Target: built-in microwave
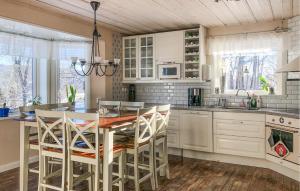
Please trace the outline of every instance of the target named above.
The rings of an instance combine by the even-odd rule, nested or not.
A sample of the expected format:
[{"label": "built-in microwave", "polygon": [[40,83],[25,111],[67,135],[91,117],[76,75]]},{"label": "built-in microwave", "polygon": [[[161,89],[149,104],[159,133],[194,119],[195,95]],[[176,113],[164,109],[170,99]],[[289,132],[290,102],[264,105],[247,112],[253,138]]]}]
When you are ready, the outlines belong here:
[{"label": "built-in microwave", "polygon": [[180,68],[180,64],[173,63],[171,64],[159,64],[158,67],[158,73],[159,79],[180,79],[180,72],[181,74]]}]

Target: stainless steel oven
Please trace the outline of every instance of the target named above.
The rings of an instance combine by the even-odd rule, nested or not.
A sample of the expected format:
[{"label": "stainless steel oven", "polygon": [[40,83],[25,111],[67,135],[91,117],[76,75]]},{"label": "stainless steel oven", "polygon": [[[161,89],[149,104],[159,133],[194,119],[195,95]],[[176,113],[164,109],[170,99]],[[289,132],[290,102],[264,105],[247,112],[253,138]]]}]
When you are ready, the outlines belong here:
[{"label": "stainless steel oven", "polygon": [[299,143],[300,145],[299,138],[299,126],[300,120],[298,119],[280,116],[281,115],[272,115],[266,114],[266,151],[268,155],[271,155],[281,159],[295,164],[300,165],[299,158],[299,148],[300,150]]},{"label": "stainless steel oven", "polygon": [[181,71],[180,68],[180,64],[177,64],[173,63],[171,64],[159,64],[158,67],[158,73],[159,79],[180,79],[180,75]]}]

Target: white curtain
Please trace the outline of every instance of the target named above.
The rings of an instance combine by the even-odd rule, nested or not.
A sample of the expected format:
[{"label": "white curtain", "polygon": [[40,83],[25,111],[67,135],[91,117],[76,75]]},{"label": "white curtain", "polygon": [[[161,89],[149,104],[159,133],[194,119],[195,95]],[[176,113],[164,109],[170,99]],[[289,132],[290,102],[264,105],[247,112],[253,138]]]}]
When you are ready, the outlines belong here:
[{"label": "white curtain", "polygon": [[[226,89],[231,89],[231,90],[243,88],[248,89],[258,89],[259,84],[258,77],[262,73],[270,76],[274,75],[274,68],[269,67],[265,69],[267,64],[271,65],[270,62],[280,64],[282,59],[282,35],[277,33],[268,33],[244,34],[212,37],[208,38],[208,54],[210,62],[213,66],[213,86],[220,88],[222,93],[226,93]],[[262,63],[264,69],[258,68],[256,67],[257,63]],[[263,55],[269,55],[266,61],[262,61]],[[230,71],[229,65],[236,71]],[[244,74],[245,68],[249,73]],[[235,64],[230,64],[230,62]]]},{"label": "white curtain", "polygon": [[0,55],[20,56],[39,59],[56,60],[68,60],[72,57],[76,57],[88,60],[90,59],[91,44],[86,42],[76,42],[54,41],[33,38],[17,35],[5,33],[0,32]]}]

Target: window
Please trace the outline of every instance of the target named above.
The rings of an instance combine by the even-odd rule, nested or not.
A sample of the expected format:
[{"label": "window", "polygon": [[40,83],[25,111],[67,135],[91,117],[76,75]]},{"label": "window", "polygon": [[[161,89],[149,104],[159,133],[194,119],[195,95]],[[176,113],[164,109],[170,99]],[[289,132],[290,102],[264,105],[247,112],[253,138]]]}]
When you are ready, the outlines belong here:
[{"label": "window", "polygon": [[225,92],[232,90],[243,89],[256,91],[261,89],[259,78],[261,76],[265,77],[271,86],[276,86],[275,80],[275,76],[277,65],[277,53],[270,50],[270,51],[250,53],[239,53],[227,54],[222,56],[225,72],[224,70],[225,76]]},{"label": "window", "polygon": [[83,107],[85,103],[85,77],[83,77],[77,74],[76,73],[70,62],[70,60],[60,60],[59,63],[58,69],[57,98],[57,102],[59,103],[63,103],[68,102],[66,94],[66,87],[70,85],[73,85],[77,90],[76,101],[76,105],[79,107]]},{"label": "window", "polygon": [[36,61],[35,59],[21,56],[16,56],[2,55],[0,58],[0,76],[1,80],[0,87],[0,103],[7,103],[8,106],[12,108],[16,108],[20,106],[25,105],[32,99],[33,95],[34,86],[33,81],[33,68]]},{"label": "window", "polygon": [[208,46],[209,62],[211,62],[213,66],[213,87],[217,89],[219,88],[221,93],[230,94],[235,94],[238,89],[244,89],[252,93],[261,94],[268,94],[267,91],[262,90],[260,79],[261,75],[266,81],[266,89],[275,88],[275,93],[280,94],[282,93],[283,78],[281,74],[276,73],[277,68],[280,67],[282,56],[282,37],[280,34],[270,33],[257,33],[255,34],[245,34],[227,35],[208,38]]}]

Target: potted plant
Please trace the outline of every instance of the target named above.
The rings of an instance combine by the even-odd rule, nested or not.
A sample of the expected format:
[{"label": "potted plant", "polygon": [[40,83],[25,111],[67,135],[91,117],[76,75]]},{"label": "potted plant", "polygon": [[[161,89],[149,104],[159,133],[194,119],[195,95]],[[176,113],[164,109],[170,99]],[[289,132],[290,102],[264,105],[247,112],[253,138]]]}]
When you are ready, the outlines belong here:
[{"label": "potted plant", "polygon": [[272,86],[271,85],[268,81],[264,76],[260,76],[259,79],[261,88],[265,91],[272,95],[273,93],[274,95],[274,87]]},{"label": "potted plant", "polygon": [[36,96],[31,100],[28,102],[31,103],[33,105],[41,105],[41,97],[40,96]]},{"label": "potted plant", "polygon": [[68,101],[70,104],[75,105],[75,100],[77,91],[75,87],[73,85],[69,85],[69,87],[67,84],[66,89],[66,93]]}]

